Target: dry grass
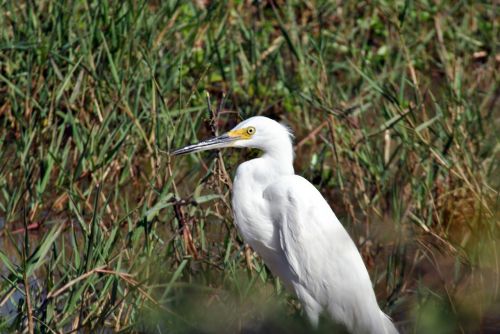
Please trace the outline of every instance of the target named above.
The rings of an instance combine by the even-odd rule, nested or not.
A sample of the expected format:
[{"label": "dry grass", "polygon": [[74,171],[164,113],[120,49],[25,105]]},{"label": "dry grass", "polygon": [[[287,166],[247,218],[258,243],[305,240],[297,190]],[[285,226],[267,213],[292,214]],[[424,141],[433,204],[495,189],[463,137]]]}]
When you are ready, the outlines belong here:
[{"label": "dry grass", "polygon": [[229,128],[242,118],[262,114],[286,122],[296,131],[296,171],[314,183],[325,196],[358,245],[371,274],[381,306],[394,317],[402,332],[494,332],[500,330],[499,189],[498,26],[495,3],[382,1],[337,3],[327,2],[197,2],[189,3],[145,1],[112,2],[64,1],[0,2],[0,264],[0,331],[63,332],[110,329],[114,331],[195,332],[248,331],[309,332],[297,302],[287,294],[254,253],[241,242],[233,225],[230,204],[231,177],[238,162],[256,155],[254,151],[209,153],[174,160],[164,152]]}]

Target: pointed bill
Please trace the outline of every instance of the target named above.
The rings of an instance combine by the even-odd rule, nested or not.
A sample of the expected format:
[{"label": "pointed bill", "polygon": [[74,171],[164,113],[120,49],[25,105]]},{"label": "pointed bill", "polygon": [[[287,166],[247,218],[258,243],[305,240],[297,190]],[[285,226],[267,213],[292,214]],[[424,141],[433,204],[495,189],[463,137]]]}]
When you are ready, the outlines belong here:
[{"label": "pointed bill", "polygon": [[203,141],[196,144],[191,145],[175,150],[170,154],[174,156],[177,155],[181,155],[190,153],[203,151],[212,149],[216,149],[220,148],[229,147],[236,141],[241,138],[230,133],[228,133],[223,135]]}]

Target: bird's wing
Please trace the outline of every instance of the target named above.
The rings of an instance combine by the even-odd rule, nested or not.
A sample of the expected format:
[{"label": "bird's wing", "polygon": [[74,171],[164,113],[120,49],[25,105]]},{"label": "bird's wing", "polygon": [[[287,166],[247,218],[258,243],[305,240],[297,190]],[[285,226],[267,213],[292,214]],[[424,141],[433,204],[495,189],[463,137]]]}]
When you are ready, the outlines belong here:
[{"label": "bird's wing", "polygon": [[369,308],[368,313],[379,311],[369,276],[361,257],[355,245],[325,200],[316,188],[304,178],[295,175],[281,178],[266,188],[264,192],[264,197],[268,202],[273,221],[278,227],[281,248],[290,269],[293,280],[292,284],[298,294],[305,292],[330,313],[340,317],[359,317],[363,312],[363,308]]}]

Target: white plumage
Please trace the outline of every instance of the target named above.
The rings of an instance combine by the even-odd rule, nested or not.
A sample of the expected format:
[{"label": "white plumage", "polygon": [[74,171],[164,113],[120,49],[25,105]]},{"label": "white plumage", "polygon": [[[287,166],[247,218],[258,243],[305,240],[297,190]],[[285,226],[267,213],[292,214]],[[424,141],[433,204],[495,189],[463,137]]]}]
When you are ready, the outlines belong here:
[{"label": "white plumage", "polygon": [[367,270],[355,245],[319,191],[305,179],[294,174],[291,134],[287,128],[268,118],[257,116],[242,122],[225,135],[177,150],[172,154],[180,154],[222,147],[249,147],[264,151],[261,157],[242,163],[237,170],[233,185],[232,201],[235,222],[243,238],[262,258],[271,271],[281,279],[289,290],[296,294],[312,324],[317,326],[321,314],[325,314],[352,333],[398,333],[390,319],[379,309]]}]

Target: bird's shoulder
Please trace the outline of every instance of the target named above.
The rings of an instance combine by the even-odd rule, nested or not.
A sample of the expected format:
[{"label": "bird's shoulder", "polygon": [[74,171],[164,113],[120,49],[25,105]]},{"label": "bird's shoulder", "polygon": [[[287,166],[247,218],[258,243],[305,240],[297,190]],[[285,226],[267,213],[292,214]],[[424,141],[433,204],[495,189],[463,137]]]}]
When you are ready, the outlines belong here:
[{"label": "bird's shoulder", "polygon": [[349,239],[347,234],[328,203],[316,187],[304,178],[297,175],[291,175],[279,178],[270,184],[264,191],[263,196],[267,201],[273,216],[276,221],[280,221],[281,230],[290,229],[297,231],[302,230],[303,237],[310,238],[314,238],[319,234],[337,239]]},{"label": "bird's shoulder", "polygon": [[300,175],[289,175],[280,177],[275,180],[266,187],[263,193],[263,197],[267,200],[276,204],[292,205],[295,207],[299,207],[303,210],[307,208],[323,211],[331,211],[330,207],[324,198],[314,185]]}]

